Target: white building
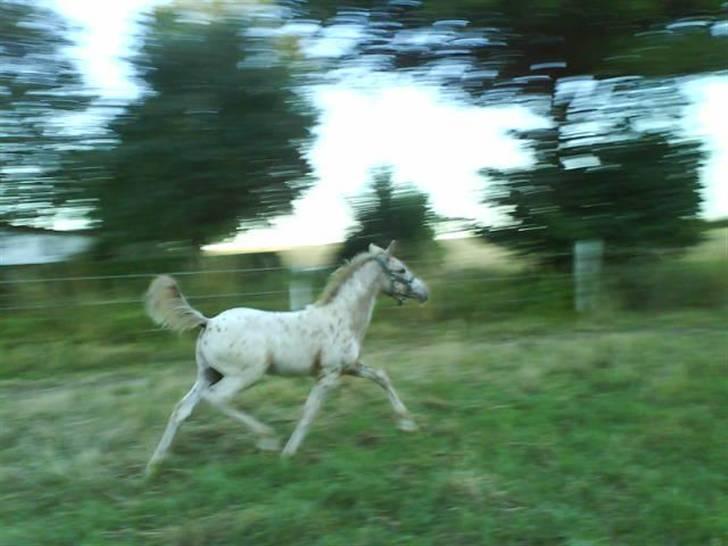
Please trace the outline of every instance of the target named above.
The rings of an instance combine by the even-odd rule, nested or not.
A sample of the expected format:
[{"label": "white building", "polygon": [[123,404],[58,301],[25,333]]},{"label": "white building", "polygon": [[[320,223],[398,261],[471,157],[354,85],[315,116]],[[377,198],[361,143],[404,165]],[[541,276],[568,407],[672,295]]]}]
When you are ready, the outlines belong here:
[{"label": "white building", "polygon": [[52,263],[67,260],[88,250],[93,243],[93,237],[89,232],[77,231],[58,231],[16,226],[0,225],[0,266],[15,265]]}]

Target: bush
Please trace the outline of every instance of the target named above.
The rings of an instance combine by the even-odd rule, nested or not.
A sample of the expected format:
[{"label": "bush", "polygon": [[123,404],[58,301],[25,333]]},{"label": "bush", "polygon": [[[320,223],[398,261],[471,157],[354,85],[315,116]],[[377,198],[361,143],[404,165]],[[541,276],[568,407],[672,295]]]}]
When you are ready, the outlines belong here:
[{"label": "bush", "polygon": [[658,311],[691,308],[720,308],[728,305],[728,279],[725,262],[701,262],[672,261],[660,263],[634,264],[608,270],[606,274],[607,293],[615,299],[619,307],[626,310],[645,311]]}]

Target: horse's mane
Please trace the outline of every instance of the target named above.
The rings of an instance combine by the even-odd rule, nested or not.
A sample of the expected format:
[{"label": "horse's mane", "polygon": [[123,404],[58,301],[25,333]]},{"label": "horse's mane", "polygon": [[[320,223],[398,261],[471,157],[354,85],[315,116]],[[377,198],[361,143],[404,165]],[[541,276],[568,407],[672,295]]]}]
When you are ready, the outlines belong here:
[{"label": "horse's mane", "polygon": [[375,256],[368,252],[362,252],[346,262],[332,273],[315,305],[321,306],[330,303],[338,293],[341,287],[366,263],[375,258]]}]

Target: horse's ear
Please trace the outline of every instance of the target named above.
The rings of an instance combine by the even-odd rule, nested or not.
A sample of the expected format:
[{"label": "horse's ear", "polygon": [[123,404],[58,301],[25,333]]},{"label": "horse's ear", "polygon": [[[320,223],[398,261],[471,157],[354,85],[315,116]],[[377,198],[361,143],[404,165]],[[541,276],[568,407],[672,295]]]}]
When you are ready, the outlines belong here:
[{"label": "horse's ear", "polygon": [[370,254],[377,254],[385,252],[385,250],[378,246],[373,243],[370,243],[368,250]]},{"label": "horse's ear", "polygon": [[389,255],[393,255],[395,251],[397,246],[397,242],[393,239],[388,246],[385,252]]}]

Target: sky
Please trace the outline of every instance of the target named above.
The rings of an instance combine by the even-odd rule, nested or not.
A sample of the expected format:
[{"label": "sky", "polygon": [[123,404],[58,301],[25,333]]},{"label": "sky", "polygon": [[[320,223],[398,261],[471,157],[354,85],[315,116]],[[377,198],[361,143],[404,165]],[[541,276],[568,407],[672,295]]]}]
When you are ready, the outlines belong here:
[{"label": "sky", "polygon": [[[391,164],[395,183],[411,183],[429,194],[434,211],[445,216],[477,218],[486,221],[493,219],[493,212],[480,203],[486,180],[477,174],[482,167],[505,168],[527,165],[531,158],[521,143],[507,134],[509,130],[542,127],[548,122],[521,106],[484,108],[455,101],[436,87],[423,85],[402,74],[379,74],[368,78],[364,87],[356,75],[357,85],[344,79],[335,84],[318,88],[314,99],[320,115],[309,157],[317,184],[295,204],[293,214],[273,220],[270,228],[250,230],[214,248],[220,250],[243,248],[280,248],[310,244],[314,245],[342,241],[353,221],[349,202],[369,181],[372,167]],[[72,37],[76,44],[70,52],[77,61],[88,86],[105,98],[127,100],[136,97],[139,91],[133,82],[130,67],[123,59],[134,51],[137,20],[142,10],[165,0],[48,0],[76,29]],[[704,215],[709,218],[728,217],[728,126],[728,77],[715,76],[689,82],[684,89],[693,100],[685,120],[687,131],[703,138],[710,153],[702,178],[706,186]],[[312,51],[326,50],[327,44],[319,42]]]}]

